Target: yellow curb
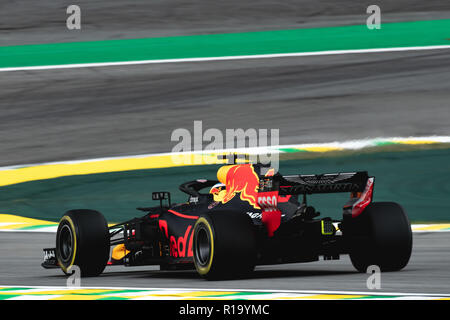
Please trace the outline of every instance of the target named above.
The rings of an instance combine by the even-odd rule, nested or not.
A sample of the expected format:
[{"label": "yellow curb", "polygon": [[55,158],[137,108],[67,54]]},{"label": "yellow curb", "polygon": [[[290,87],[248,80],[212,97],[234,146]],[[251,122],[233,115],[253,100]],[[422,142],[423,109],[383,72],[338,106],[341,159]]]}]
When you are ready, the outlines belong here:
[{"label": "yellow curb", "polygon": [[436,224],[432,225],[423,227],[413,228],[413,231],[430,231],[441,230],[450,228],[450,224]]},{"label": "yellow curb", "polygon": [[422,144],[433,144],[438,143],[437,141],[427,140],[393,140],[393,142],[401,144],[417,145]]},{"label": "yellow curb", "polygon": [[74,163],[46,164],[29,167],[19,168],[14,169],[0,170],[0,186],[4,186],[32,181],[50,179],[67,176],[85,175],[92,174],[150,169],[176,167],[192,165],[215,164],[225,163],[227,160],[217,160],[217,154],[207,154],[201,155],[190,154],[181,156],[167,155],[155,155],[144,157],[137,157],[114,159],[96,160]]},{"label": "yellow curb", "polygon": [[29,225],[46,224],[51,224],[55,223],[56,224],[55,222],[50,222],[48,221],[31,218],[23,217],[15,215],[5,214],[0,214],[0,222],[3,223],[8,223],[8,222],[16,224],[25,224]]},{"label": "yellow curb", "polygon": [[298,148],[298,150],[302,150],[310,152],[322,152],[339,151],[344,150],[343,148],[333,147],[308,147],[304,148]]},{"label": "yellow curb", "polygon": [[[9,230],[20,229],[26,227],[43,225],[44,226],[53,225],[57,226],[58,224],[57,222],[28,218],[15,215],[5,214],[0,214],[0,224],[6,224],[4,225],[0,225],[0,230]],[[117,223],[108,223],[109,228]]]},{"label": "yellow curb", "polygon": [[107,297],[108,296],[92,295],[62,295],[64,296],[48,299],[51,300],[96,300]]}]

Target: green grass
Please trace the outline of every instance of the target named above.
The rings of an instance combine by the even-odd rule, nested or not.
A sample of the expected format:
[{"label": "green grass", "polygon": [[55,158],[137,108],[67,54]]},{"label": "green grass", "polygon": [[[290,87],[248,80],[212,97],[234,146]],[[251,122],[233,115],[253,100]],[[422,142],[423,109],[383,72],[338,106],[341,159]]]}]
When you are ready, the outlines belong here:
[{"label": "green grass", "polygon": [[[170,191],[174,202],[186,202],[188,197],[177,188],[183,182],[200,178],[215,179],[218,165],[133,171],[66,177],[41,181],[35,181],[2,187],[0,197],[0,213],[18,215],[57,222],[65,211],[76,208],[89,208],[101,211],[109,221],[121,221],[143,215],[134,208],[158,205],[150,199],[152,191]],[[374,201],[395,201],[404,206],[412,222],[441,223],[450,221],[450,213],[448,202],[450,191],[450,148],[398,152],[360,153],[352,153],[345,156],[285,160],[280,162],[280,172],[284,174],[342,172],[365,170],[376,177],[375,184]],[[342,214],[342,205],[348,200],[348,193],[314,195],[308,196],[308,203],[314,206],[325,216],[339,219]]]},{"label": "green grass", "polygon": [[364,25],[303,29],[235,33],[153,38],[113,40],[83,42],[42,44],[0,47],[0,68],[11,67],[110,62],[162,59],[171,59],[247,55],[307,52],[330,50],[363,49],[417,46],[450,45],[450,19],[445,20],[418,21],[395,23],[383,23],[381,30],[370,30]]}]

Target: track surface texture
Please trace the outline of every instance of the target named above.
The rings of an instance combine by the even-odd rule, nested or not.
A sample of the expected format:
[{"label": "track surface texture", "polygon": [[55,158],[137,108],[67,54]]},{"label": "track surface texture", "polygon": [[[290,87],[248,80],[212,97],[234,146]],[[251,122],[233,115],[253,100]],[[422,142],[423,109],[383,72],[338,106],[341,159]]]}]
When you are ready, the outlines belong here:
[{"label": "track surface texture", "polygon": [[[66,28],[66,8],[74,3],[70,0],[51,1],[5,0],[0,3],[0,46],[54,42],[82,41],[201,34],[285,29],[360,24],[364,24],[368,16],[365,9],[374,2],[366,0],[362,1],[346,0],[339,1],[327,0],[245,0],[214,1],[200,0],[165,0],[143,1],[126,0],[113,2],[102,0],[79,0],[75,2],[81,8],[82,30],[70,31]],[[450,18],[450,2],[441,0],[379,0],[375,3],[381,8],[383,22],[405,21]]]},{"label": "track surface texture", "polygon": [[437,135],[450,135],[450,115],[448,104],[450,97],[450,50],[416,52],[359,54],[313,57],[150,65],[5,73],[0,78],[0,147],[2,154],[0,165],[13,165],[48,161],[69,160],[170,151],[179,141],[171,141],[171,133],[178,128],[185,128],[193,132],[193,120],[203,120],[203,131],[209,128],[279,128],[281,144],[339,141],[370,137]]},{"label": "track surface texture", "polygon": [[[257,267],[253,275],[247,279],[223,281],[207,281],[200,278],[195,271],[159,271],[159,266],[137,267],[124,267],[120,266],[108,267],[101,276],[93,278],[82,278],[81,286],[174,288],[237,289],[312,290],[349,291],[370,291],[366,286],[366,282],[369,275],[356,272],[347,256],[342,256],[341,260],[329,261],[320,261],[311,263],[264,266]],[[406,268],[399,272],[381,273],[381,289],[373,292],[432,293],[450,294],[450,286],[448,280],[450,276],[450,271],[448,267],[450,260],[448,245],[450,238],[450,233],[414,233],[413,253],[410,261]],[[1,232],[0,240],[4,245],[0,246],[0,255],[2,259],[0,266],[0,285],[48,286],[64,286],[66,282],[66,277],[61,270],[55,269],[46,270],[40,267],[42,256],[42,248],[54,246],[54,234],[38,233],[17,233]]]},{"label": "track surface texture", "polygon": [[[390,53],[218,62],[194,63],[5,73],[0,76],[0,149],[2,153],[0,166],[42,162],[170,151],[176,143],[169,140],[175,128],[186,128],[192,131],[193,120],[203,120],[203,128],[280,128],[280,143],[325,142],[379,136],[449,134],[450,50],[420,52]],[[0,46],[7,45],[202,34],[364,24],[367,18],[366,8],[372,3],[367,1],[356,4],[352,0],[339,1],[273,0],[213,2],[202,0],[184,2],[179,0],[139,2],[128,0],[117,2],[77,0],[82,12],[82,30],[70,31],[66,28],[66,8],[72,1],[1,1],[0,8]],[[450,18],[450,3],[439,0],[404,0],[394,1],[382,0],[377,2],[382,11],[382,22],[391,22]]]}]

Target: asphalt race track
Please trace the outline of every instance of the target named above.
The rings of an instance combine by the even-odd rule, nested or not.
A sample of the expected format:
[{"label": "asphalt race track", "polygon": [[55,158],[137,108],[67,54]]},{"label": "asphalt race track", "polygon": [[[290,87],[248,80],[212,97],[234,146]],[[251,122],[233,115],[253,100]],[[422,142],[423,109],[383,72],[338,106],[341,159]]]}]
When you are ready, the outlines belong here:
[{"label": "asphalt race track", "polygon": [[178,143],[170,141],[172,131],[183,127],[193,132],[193,120],[203,120],[203,130],[210,128],[227,129],[231,121],[234,128],[280,128],[280,144],[339,141],[371,137],[445,135],[450,135],[448,104],[450,97],[450,49],[434,51],[360,54],[331,56],[172,64],[38,71],[23,71],[4,74],[0,77],[0,113],[1,156],[0,165],[13,165],[51,161],[84,159],[108,156],[129,155],[169,151]]},{"label": "asphalt race track", "polygon": [[[370,275],[356,272],[347,256],[342,256],[340,260],[306,263],[264,266],[257,267],[253,275],[247,279],[222,281],[207,281],[199,277],[195,271],[159,271],[159,266],[133,267],[112,266],[107,268],[101,276],[93,278],[82,278],[81,286],[90,287],[186,288],[213,289],[314,290],[370,292],[365,283]],[[381,289],[372,292],[431,293],[449,294],[448,286],[450,258],[448,246],[450,239],[450,233],[414,233],[412,258],[406,268],[398,272],[381,273]],[[2,259],[0,266],[0,281],[1,285],[36,286],[65,286],[67,277],[58,269],[43,269],[40,265],[42,258],[42,248],[54,246],[54,234],[44,233],[20,233],[0,232],[0,255]]]},{"label": "asphalt race track", "polygon": [[[351,54],[309,57],[150,65],[0,73],[0,166],[162,152],[169,152],[175,143],[170,140],[172,131],[178,128],[193,130],[193,120],[202,120],[204,128],[280,128],[280,144],[339,141],[372,137],[450,135],[450,49],[388,53]],[[100,1],[77,1],[85,10],[83,31],[70,33],[65,27],[65,9],[71,1],[46,1],[30,3],[26,1],[6,1],[0,5],[0,46],[56,42],[165,36],[364,24],[368,2],[356,6],[350,1],[303,1],[247,1],[245,5],[238,1],[215,2],[203,1],[153,1],[141,6],[130,5],[131,1],[102,5]],[[111,266],[98,278],[82,279],[82,286],[113,286],[134,287],[368,291],[366,284],[367,275],[356,273],[346,255],[341,260],[258,267],[252,278],[232,281],[208,282],[199,278],[194,271],[158,271],[159,267],[124,268]],[[413,255],[408,266],[400,272],[382,274],[382,292],[449,293],[450,233],[414,233]],[[54,234],[0,232],[0,285],[65,286],[66,278],[60,270],[41,269],[42,248],[54,246]],[[450,3],[440,0],[378,1],[383,10],[383,22],[450,18]]]},{"label": "asphalt race track", "polygon": [[[171,132],[179,127],[192,130],[193,120],[203,120],[203,127],[223,129],[232,121],[234,128],[280,128],[280,144],[324,142],[382,136],[449,135],[448,103],[450,96],[450,49],[436,51],[363,54],[352,55],[173,64],[60,70],[11,72],[0,76],[0,149],[2,153],[0,166],[170,151],[176,143],[170,141]],[[200,34],[364,24],[367,18],[366,9],[370,3],[355,3],[349,0],[337,2],[325,0],[315,1],[283,1],[273,0],[214,3],[205,0],[189,1],[155,1],[138,4],[128,0],[117,4],[101,1],[78,1],[83,13],[83,29],[71,32],[65,26],[65,9],[71,2],[42,1],[32,4],[28,1],[17,1],[0,4],[0,45],[9,45]],[[391,22],[450,18],[450,4],[439,0],[412,0],[390,1],[377,1],[382,10],[382,22]]]},{"label": "asphalt race track", "polygon": [[[338,2],[330,0],[245,0],[230,0],[221,2],[204,0],[166,0],[144,1],[124,0],[117,2],[98,0],[77,0],[76,4],[80,6],[82,15],[82,31],[67,31],[66,26],[66,8],[74,3],[69,0],[54,1],[48,0],[33,2],[26,0],[0,2],[0,46],[58,42],[170,36],[234,32],[305,28],[359,24],[364,24],[367,18],[366,9],[373,2],[365,1],[342,0]],[[379,0],[375,3],[382,8],[382,22],[440,19],[448,19],[450,15],[450,3],[440,0],[398,0],[394,2],[389,0]]]}]

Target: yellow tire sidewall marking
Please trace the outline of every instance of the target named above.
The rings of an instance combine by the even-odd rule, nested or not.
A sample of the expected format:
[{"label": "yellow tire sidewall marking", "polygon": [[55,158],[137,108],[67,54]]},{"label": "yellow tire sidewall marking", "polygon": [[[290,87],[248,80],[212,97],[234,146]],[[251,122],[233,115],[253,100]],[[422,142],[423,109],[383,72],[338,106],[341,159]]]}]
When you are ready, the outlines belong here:
[{"label": "yellow tire sidewall marking", "polygon": [[214,256],[214,240],[212,228],[209,222],[206,218],[202,217],[200,217],[197,221],[194,227],[195,228],[198,224],[203,223],[206,228],[208,229],[210,237],[210,246],[211,250],[210,251],[210,255],[208,264],[204,267],[200,266],[197,264],[195,259],[194,258],[194,263],[197,269],[198,273],[202,275],[206,275],[210,270],[211,268]]},{"label": "yellow tire sidewall marking", "polygon": [[75,227],[73,222],[71,218],[69,218],[71,217],[64,215],[60,221],[60,223],[64,221],[67,221],[69,224],[72,230],[73,244],[73,254],[72,259],[68,267],[66,267],[59,261],[58,261],[61,268],[65,273],[66,273],[70,272],[68,271],[73,265],[76,257],[77,251],[77,240]]}]

